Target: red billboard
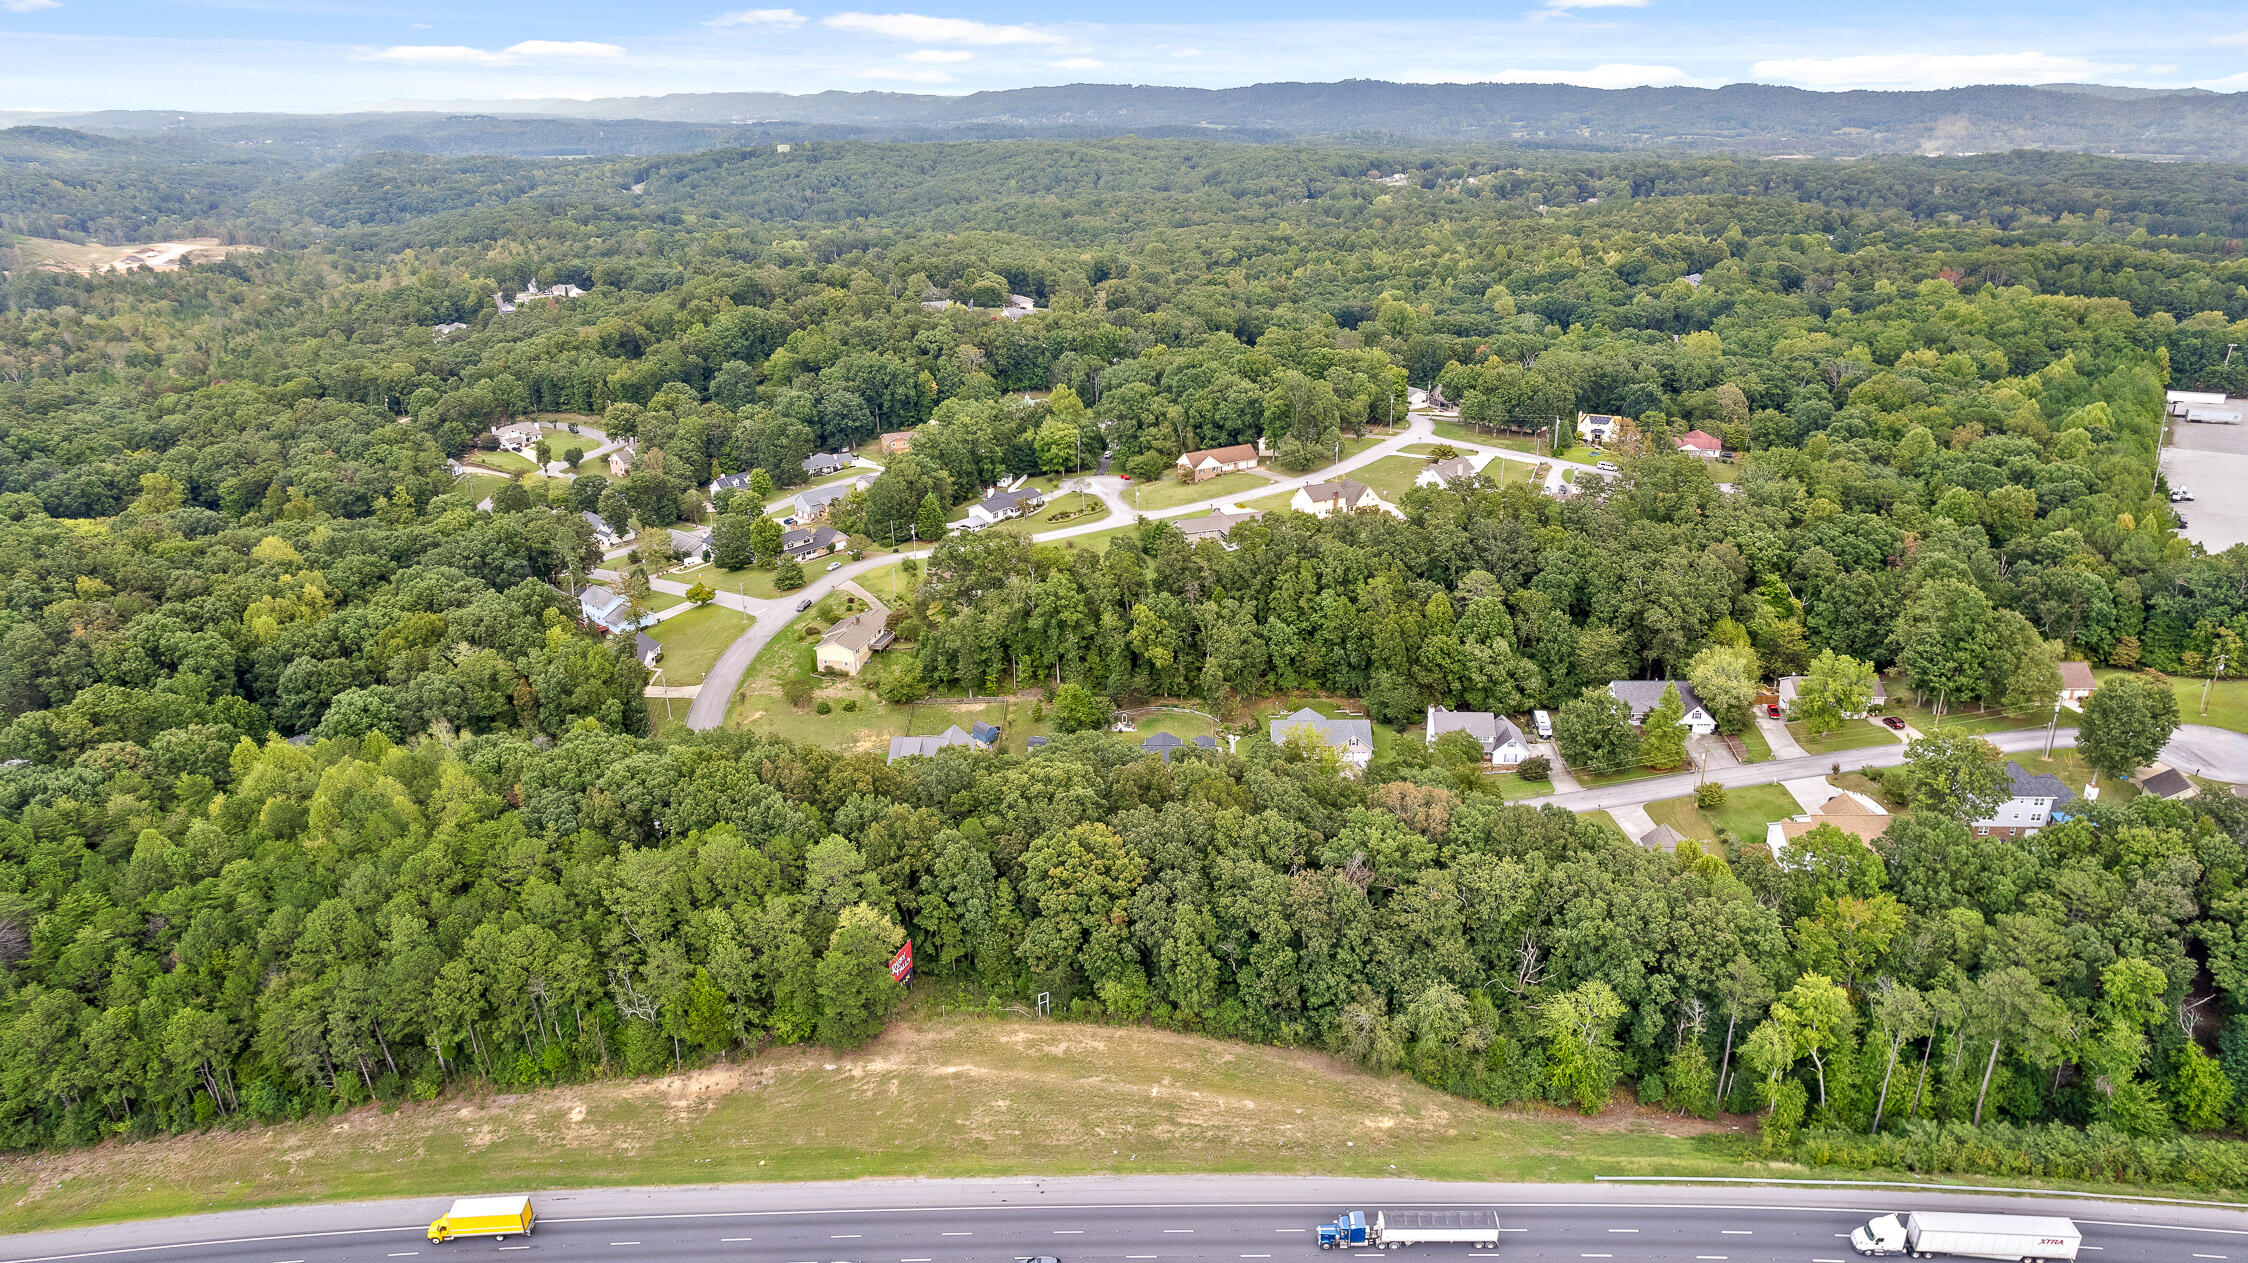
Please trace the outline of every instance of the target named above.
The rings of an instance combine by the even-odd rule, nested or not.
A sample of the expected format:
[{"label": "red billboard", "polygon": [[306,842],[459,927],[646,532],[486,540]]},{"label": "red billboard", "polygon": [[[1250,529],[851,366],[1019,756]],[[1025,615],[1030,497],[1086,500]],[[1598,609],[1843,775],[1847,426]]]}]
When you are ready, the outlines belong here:
[{"label": "red billboard", "polygon": [[910,983],[913,976],[913,945],[909,938],[901,948],[890,960],[889,967],[894,979],[900,983]]}]

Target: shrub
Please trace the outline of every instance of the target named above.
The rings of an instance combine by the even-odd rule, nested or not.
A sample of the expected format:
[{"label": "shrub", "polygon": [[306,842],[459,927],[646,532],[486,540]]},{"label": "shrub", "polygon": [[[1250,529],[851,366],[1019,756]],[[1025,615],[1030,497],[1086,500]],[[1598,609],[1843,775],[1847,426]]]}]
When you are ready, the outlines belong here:
[{"label": "shrub", "polygon": [[1727,791],[1724,785],[1714,782],[1706,782],[1696,787],[1694,794],[1696,806],[1702,809],[1714,809],[1722,807],[1727,799]]},{"label": "shrub", "polygon": [[815,713],[821,715],[827,715],[831,713],[833,709],[831,703],[825,700],[820,700],[814,708]]},{"label": "shrub", "polygon": [[773,583],[776,590],[785,592],[795,590],[805,586],[807,579],[800,563],[792,558],[783,558],[775,567],[773,574]]},{"label": "shrub", "polygon": [[1535,755],[1524,760],[1516,769],[1519,776],[1524,780],[1536,782],[1545,782],[1551,779],[1551,762],[1545,755]]},{"label": "shrub", "polygon": [[856,699],[846,699],[840,703],[840,709],[846,713],[851,713],[857,711],[859,703]]},{"label": "shrub", "polygon": [[797,676],[784,681],[781,687],[783,698],[794,708],[801,709],[810,701],[814,688],[813,682],[807,677]]}]

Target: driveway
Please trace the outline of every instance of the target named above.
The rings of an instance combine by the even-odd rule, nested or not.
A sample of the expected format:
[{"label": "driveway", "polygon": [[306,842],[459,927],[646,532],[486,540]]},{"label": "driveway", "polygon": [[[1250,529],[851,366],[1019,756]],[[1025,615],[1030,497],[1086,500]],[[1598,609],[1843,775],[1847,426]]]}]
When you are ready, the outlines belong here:
[{"label": "driveway", "polygon": [[1758,730],[1770,747],[1775,758],[1788,759],[1807,757],[1807,753],[1793,737],[1783,720],[1773,719],[1764,712],[1762,707],[1755,707],[1753,718]]}]

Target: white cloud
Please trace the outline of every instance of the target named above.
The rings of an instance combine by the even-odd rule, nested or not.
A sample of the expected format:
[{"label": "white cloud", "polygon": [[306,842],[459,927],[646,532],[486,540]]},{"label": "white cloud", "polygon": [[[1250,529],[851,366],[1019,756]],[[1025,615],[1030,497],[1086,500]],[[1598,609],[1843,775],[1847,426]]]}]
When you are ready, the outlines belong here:
[{"label": "white cloud", "polygon": [[1188,47],[1169,49],[1167,56],[1176,59],[1192,59],[1201,57],[1205,55],[1204,51],[1198,48]]},{"label": "white cloud", "polygon": [[807,21],[804,15],[791,8],[775,9],[751,9],[726,12],[706,21],[704,25],[712,27],[753,26],[774,26],[790,28],[801,26]]},{"label": "white cloud", "polygon": [[2242,46],[2248,46],[2248,30],[2214,36],[2210,38],[2209,42],[2221,45]]},{"label": "white cloud", "polygon": [[1104,64],[1101,60],[1088,57],[1071,57],[1048,63],[1051,68],[1067,70],[1083,70],[1100,69]]},{"label": "white cloud", "polygon": [[1562,12],[1583,9],[1612,8],[1646,8],[1651,0],[1544,0],[1547,11]]},{"label": "white cloud", "polygon": [[837,29],[928,44],[1015,45],[1057,45],[1067,43],[1066,38],[1056,33],[1022,25],[993,24],[970,20],[905,13],[883,14],[843,12],[822,19],[823,24]]},{"label": "white cloud", "polygon": [[421,22],[414,22],[409,24],[409,30],[427,30],[432,29],[432,24]]},{"label": "white cloud", "polygon": [[360,60],[446,65],[505,65],[517,60],[507,54],[464,46],[398,45],[380,49],[365,49],[353,54]]},{"label": "white cloud", "polygon": [[902,59],[909,62],[947,64],[964,62],[972,60],[976,54],[966,50],[920,49],[903,55]]},{"label": "white cloud", "polygon": [[1757,61],[1750,70],[1757,81],[1787,83],[1815,89],[1933,89],[1989,83],[2040,83],[2062,81],[2101,81],[2134,70],[2133,65],[2097,63],[2081,57],[2051,55],[2033,50],[2011,53],[1969,54],[1867,54],[1830,58],[1769,59]]},{"label": "white cloud", "polygon": [[0,0],[0,8],[4,8],[12,12],[21,13],[55,9],[61,7],[60,0]]},{"label": "white cloud", "polygon": [[565,41],[531,40],[517,43],[505,50],[507,54],[527,58],[551,57],[574,58],[615,58],[625,56],[626,50],[618,45],[589,41]]},{"label": "white cloud", "polygon": [[931,69],[927,70],[874,65],[857,69],[851,72],[857,78],[871,80],[894,81],[924,84],[944,84],[956,82],[956,77],[944,71]]}]

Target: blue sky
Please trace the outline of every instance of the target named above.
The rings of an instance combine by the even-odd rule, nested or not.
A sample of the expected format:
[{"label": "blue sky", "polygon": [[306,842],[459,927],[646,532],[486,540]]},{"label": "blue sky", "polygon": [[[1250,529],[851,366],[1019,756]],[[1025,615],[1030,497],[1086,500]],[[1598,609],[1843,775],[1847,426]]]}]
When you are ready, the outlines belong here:
[{"label": "blue sky", "polygon": [[325,111],[397,101],[615,96],[697,91],[885,90],[948,93],[1070,82],[1124,82],[1219,87],[1278,80],[1536,81],[1594,85],[1780,83],[1820,89],[1940,87],[1974,83],[2076,81],[2248,90],[2248,8],[2236,3],[2160,7],[2026,0],[1842,4],[1769,0],[1434,0],[1407,7],[1323,0],[1146,0],[1129,7],[1000,0],[855,0],[762,9],[781,0],[543,0],[0,0],[0,109],[166,108]]}]

